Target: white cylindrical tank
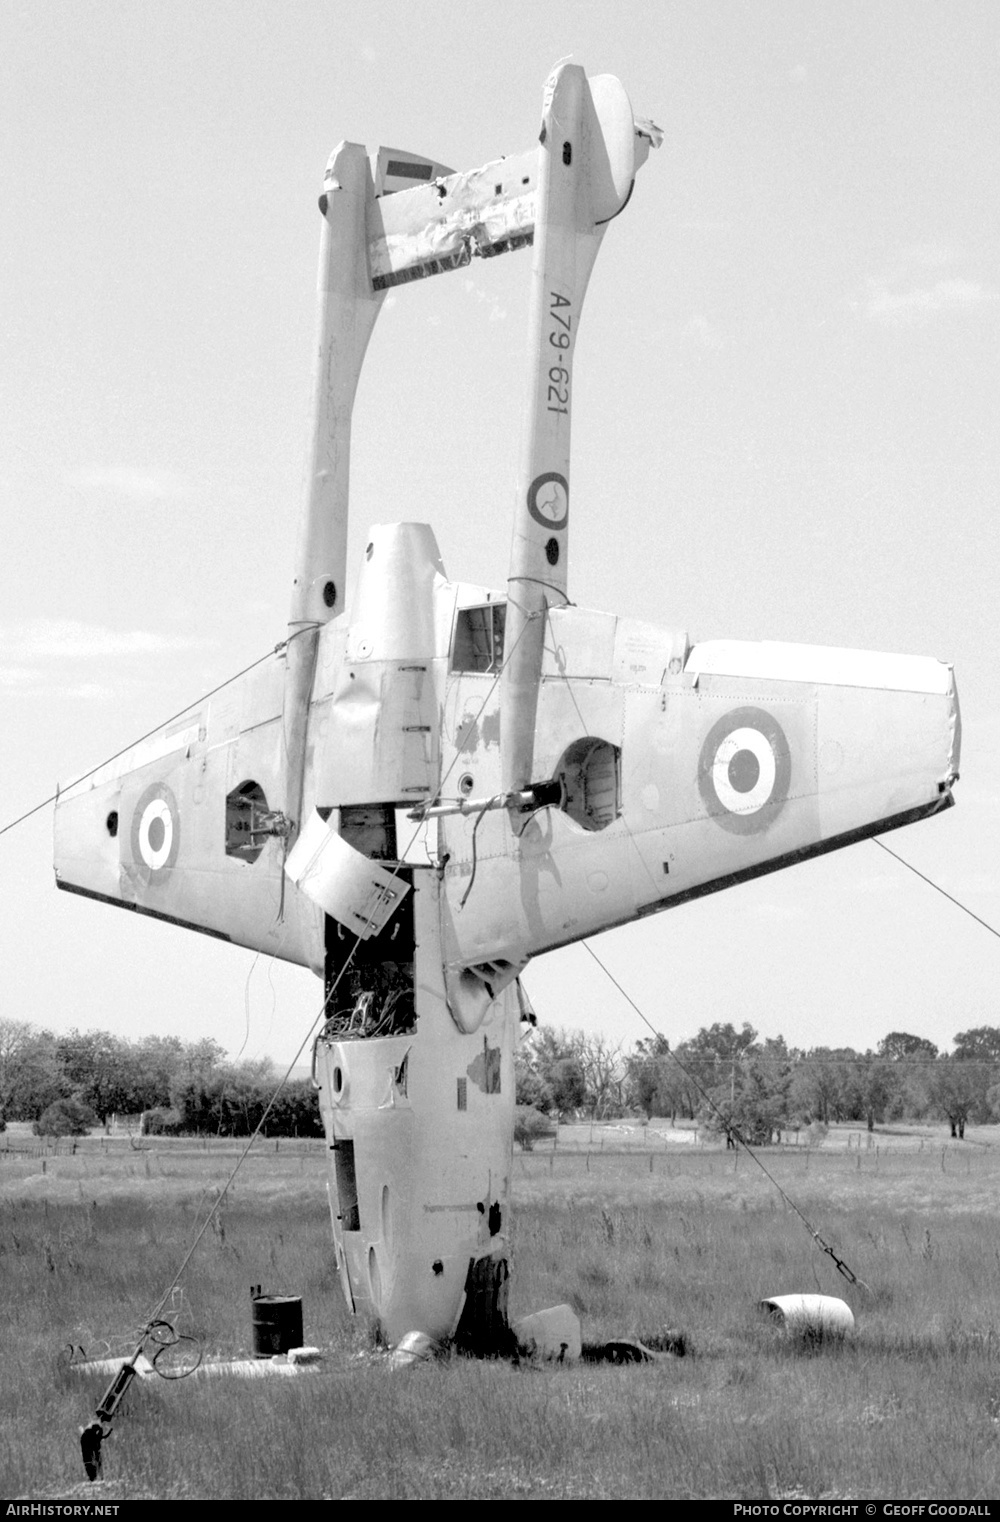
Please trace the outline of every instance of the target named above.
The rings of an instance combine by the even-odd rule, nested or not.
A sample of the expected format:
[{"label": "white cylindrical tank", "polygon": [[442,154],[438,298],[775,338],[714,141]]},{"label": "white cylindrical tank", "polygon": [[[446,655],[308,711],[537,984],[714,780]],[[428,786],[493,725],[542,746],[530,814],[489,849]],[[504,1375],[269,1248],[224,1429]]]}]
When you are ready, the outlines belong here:
[{"label": "white cylindrical tank", "polygon": [[855,1320],[850,1308],[842,1299],[816,1294],[793,1294],[765,1298],[759,1304],[773,1319],[781,1321],[788,1330],[804,1336],[821,1337],[846,1337],[855,1330]]}]

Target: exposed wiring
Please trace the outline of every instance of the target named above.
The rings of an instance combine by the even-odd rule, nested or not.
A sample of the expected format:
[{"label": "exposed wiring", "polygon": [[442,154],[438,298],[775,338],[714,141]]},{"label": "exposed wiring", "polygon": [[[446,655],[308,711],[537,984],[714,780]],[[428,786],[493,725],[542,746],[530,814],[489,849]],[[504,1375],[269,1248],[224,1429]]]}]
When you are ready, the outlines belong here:
[{"label": "exposed wiring", "polygon": [[[174,1275],[143,1328],[132,1362],[138,1357],[147,1341],[156,1342],[158,1350],[151,1361],[154,1370],[161,1356],[180,1342],[196,1340],[176,1331],[174,1324],[160,1315],[219,1209],[319,1023],[326,1020],[331,1000],[355,958],[358,946],[371,926],[371,917],[363,929],[357,932],[354,943],[325,994],[324,1000],[283,1076],[279,1080],[257,1124]],[[798,1216],[816,1244],[831,1258],[838,1270],[850,1283],[869,1289],[824,1240],[754,1151],[695,1077],[668,1047],[667,1052],[690,1084],[724,1124],[727,1131],[759,1167],[787,1205]],[[129,744],[109,756],[76,779],[72,785],[78,785],[138,745],[287,648],[291,641],[317,627],[310,623],[299,628],[285,640]],[[1000,932],[876,837],[871,837],[880,847],[998,938]],[[506,654],[475,716],[465,728],[470,733],[487,707],[529,623],[544,615],[539,611],[520,610],[527,616],[517,639]],[[583,946],[657,1039],[665,1039],[584,939]],[[458,907],[464,907],[476,879],[477,833],[486,811],[497,801],[494,797],[478,811],[472,831],[472,876]],[[59,798],[57,791],[0,828],[0,836],[7,833]],[[422,823],[418,823],[391,876],[398,879],[408,853],[418,838]],[[249,986],[259,952],[248,974],[244,997],[247,1027],[241,1054],[249,1037]],[[459,762],[460,744],[435,793],[438,800],[448,779]],[[166,1378],[186,1377],[202,1361],[200,1349],[197,1362],[179,1374],[168,1374],[157,1368],[157,1373]],[[583,720],[568,676],[560,671],[582,725]],[[109,1420],[120,1394],[102,1418]],[[632,835],[626,824],[626,832],[631,840]]]},{"label": "exposed wiring", "polygon": [[478,812],[473,827],[471,841],[472,860],[470,880],[459,903],[459,910],[463,909],[474,885],[477,868],[477,832],[484,816],[496,803],[500,795],[496,795],[486,801]]},{"label": "exposed wiring", "polygon": [[251,1020],[250,1015],[250,986],[253,973],[262,953],[258,950],[255,955],[248,971],[244,991],[245,1032],[243,1041],[233,1060],[238,1063],[249,1041]]},{"label": "exposed wiring", "polygon": [[[358,947],[373,923],[374,908],[366,923],[355,935],[354,942],[325,995],[324,1000],[287,1068],[275,1088],[253,1132],[225,1182],[181,1263],[146,1323],[143,1338],[149,1334],[149,1328],[157,1322],[168,1299],[176,1287],[202,1239],[218,1211],[292,1072],[321,1021],[326,1022],[331,1001],[354,960]],[[423,826],[418,823],[391,874],[391,881],[396,881],[404,867],[406,856],[415,843]],[[516,640],[493,682],[472,724],[477,722],[517,645]],[[457,754],[441,780],[442,788],[458,760]]]}]

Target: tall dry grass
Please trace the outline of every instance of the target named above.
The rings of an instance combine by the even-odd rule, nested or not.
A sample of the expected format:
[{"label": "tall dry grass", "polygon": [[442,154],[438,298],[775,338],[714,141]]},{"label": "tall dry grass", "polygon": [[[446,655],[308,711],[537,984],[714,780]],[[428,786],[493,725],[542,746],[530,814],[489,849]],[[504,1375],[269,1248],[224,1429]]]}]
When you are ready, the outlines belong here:
[{"label": "tall dry grass", "polygon": [[[722,1150],[645,1155],[531,1155],[515,1161],[513,1314],[569,1300],[591,1340],[682,1327],[691,1338],[692,1356],[641,1367],[529,1368],[451,1360],[394,1375],[368,1349],[365,1331],[346,1316],[333,1272],[321,1146],[252,1159],[185,1276],[178,1329],[200,1339],[208,1355],[239,1356],[251,1348],[249,1285],[303,1295],[307,1339],[325,1348],[323,1366],[295,1380],[137,1380],[106,1447],[104,1480],[86,1485],[76,1437],[107,1383],[67,1371],[61,1352],[71,1342],[98,1353],[127,1346],[171,1277],[231,1160],[169,1147],[51,1159],[4,1162],[0,1174],[0,1295],[3,1307],[4,1380],[0,1383],[0,1490],[5,1496],[115,1498],[858,1497],[989,1497],[1000,1493],[1000,1241],[994,1219],[1000,1165],[987,1149],[901,1150],[767,1154],[768,1168],[869,1289],[848,1286],[766,1180]],[[764,1295],[818,1290],[848,1298],[859,1320],[855,1342],[809,1352],[760,1319],[756,1304]]]}]

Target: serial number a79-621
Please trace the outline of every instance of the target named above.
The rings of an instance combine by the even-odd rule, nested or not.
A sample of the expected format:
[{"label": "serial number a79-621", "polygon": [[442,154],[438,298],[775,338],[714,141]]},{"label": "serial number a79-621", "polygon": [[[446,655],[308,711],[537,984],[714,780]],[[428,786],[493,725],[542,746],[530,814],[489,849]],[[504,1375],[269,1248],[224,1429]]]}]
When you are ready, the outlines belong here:
[{"label": "serial number a79-621", "polygon": [[548,371],[547,411],[569,415],[570,369],[572,337],[572,313],[568,309],[564,314],[562,308],[571,308],[570,300],[553,290],[550,301],[550,330],[548,334],[548,344],[552,350],[561,351],[561,357],[567,362],[552,364]]}]

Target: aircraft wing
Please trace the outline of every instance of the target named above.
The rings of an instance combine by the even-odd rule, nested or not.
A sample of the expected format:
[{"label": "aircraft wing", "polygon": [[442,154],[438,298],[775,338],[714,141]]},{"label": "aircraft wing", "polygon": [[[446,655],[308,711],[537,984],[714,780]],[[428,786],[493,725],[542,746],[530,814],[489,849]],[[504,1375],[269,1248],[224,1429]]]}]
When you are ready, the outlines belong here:
[{"label": "aircraft wing", "polygon": [[[551,609],[534,744],[539,790],[550,806],[535,809],[517,836],[501,811],[442,820],[452,967],[486,964],[500,958],[519,966],[531,956],[950,808],[959,759],[960,719],[952,668],[939,660],[797,645],[712,641],[685,650],[683,637],[583,609]],[[455,764],[475,777],[475,793],[486,795],[499,780],[499,747],[484,745],[485,717]],[[464,694],[453,710],[472,706]]]},{"label": "aircraft wing", "polygon": [[281,820],[273,811],[281,780],[283,656],[277,656],[157,731],[113,761],[60,791],[55,810],[55,863],[57,887],[322,970],[322,914],[303,896],[286,888],[283,876],[284,847]]}]

